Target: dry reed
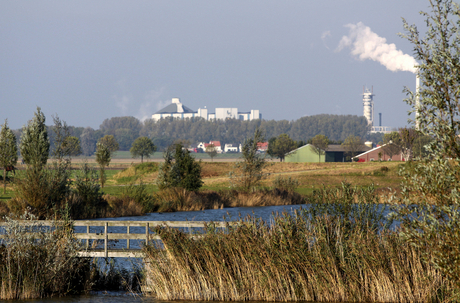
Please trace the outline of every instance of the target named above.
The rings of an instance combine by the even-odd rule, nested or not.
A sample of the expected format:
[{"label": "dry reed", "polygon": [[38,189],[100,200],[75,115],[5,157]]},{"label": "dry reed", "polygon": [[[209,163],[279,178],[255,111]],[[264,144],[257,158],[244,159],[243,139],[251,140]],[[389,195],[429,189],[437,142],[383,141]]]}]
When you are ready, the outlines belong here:
[{"label": "dry reed", "polygon": [[249,217],[223,229],[216,229],[211,222],[206,228],[203,237],[195,239],[185,232],[166,227],[158,227],[154,230],[162,238],[166,251],[152,245],[145,247],[146,278],[143,289],[159,300],[211,300],[234,301],[260,300],[267,301],[378,302],[438,302],[450,297],[453,290],[451,283],[432,266],[423,262],[422,255],[429,252],[429,248],[416,248],[406,243],[396,230],[389,230],[391,222],[385,219],[382,206],[374,204],[373,188],[364,189],[352,188],[346,183],[340,189],[323,189],[316,204],[293,214],[276,215],[271,222]]},{"label": "dry reed", "polygon": [[204,190],[197,192],[190,191],[180,188],[168,188],[156,194],[156,199],[157,211],[163,212],[186,211],[192,211],[208,209],[218,209],[226,207],[251,207],[262,206],[303,204],[305,201],[301,195],[295,192],[275,188],[271,190],[265,189],[258,190],[251,193],[234,190],[226,190],[218,191]]},{"label": "dry reed", "polygon": [[68,294],[81,292],[88,286],[87,282],[89,267],[89,261],[84,258],[78,258],[77,254],[79,247],[79,243],[72,235],[71,225],[63,223],[57,224],[51,229],[42,226],[33,219],[29,214],[25,214],[21,219],[31,219],[30,224],[22,226],[19,221],[6,218],[7,225],[4,227],[3,238],[0,243],[0,300],[40,298],[50,296],[60,296]]},{"label": "dry reed", "polygon": [[145,287],[159,300],[205,300],[240,301],[253,300],[276,301],[327,301],[344,302],[348,301],[369,302],[427,302],[440,300],[439,293],[449,289],[448,282],[444,280],[437,270],[421,261],[421,251],[404,243],[397,233],[388,231],[379,233],[369,228],[349,228],[332,216],[325,215],[313,221],[301,215],[277,217],[271,225],[253,218],[241,221],[236,228],[228,227],[225,232],[216,230],[209,225],[205,237],[194,241],[185,233],[169,228],[156,229],[168,250],[160,250],[150,246],[146,248],[148,266],[146,270],[147,280]]}]

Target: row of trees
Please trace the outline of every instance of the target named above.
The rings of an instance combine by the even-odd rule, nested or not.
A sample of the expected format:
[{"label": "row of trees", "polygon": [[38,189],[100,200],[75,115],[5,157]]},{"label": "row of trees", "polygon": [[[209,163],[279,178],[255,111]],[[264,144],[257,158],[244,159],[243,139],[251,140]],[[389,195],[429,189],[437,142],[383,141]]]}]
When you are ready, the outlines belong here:
[{"label": "row of trees", "polygon": [[[51,128],[45,125],[45,117],[40,108],[37,108],[34,118],[29,121],[28,125],[23,127],[18,146],[16,137],[14,133],[8,126],[7,120],[1,127],[0,132],[0,164],[3,168],[4,194],[6,190],[6,178],[7,170],[13,170],[18,160],[19,153],[27,167],[38,172],[42,170],[51,155],[57,160],[60,167],[66,162],[70,163],[71,156],[79,156],[82,152],[80,141],[77,137],[70,135],[71,128],[57,116],[53,118],[54,124]],[[100,168],[100,180],[102,188],[105,182],[105,169],[109,164],[114,153],[120,148],[119,144],[113,135],[106,135],[97,140],[95,153],[97,162]],[[130,150],[133,157],[141,157],[141,163],[144,157],[148,157],[153,154],[156,148],[152,141],[146,137],[138,137],[133,143]],[[54,144],[52,147],[48,129],[53,131],[52,136]]]},{"label": "row of trees", "polygon": [[[246,138],[252,136],[256,129],[260,129],[267,138],[276,137],[282,134],[286,134],[298,141],[307,141],[320,133],[335,141],[342,141],[350,135],[353,135],[368,139],[368,128],[366,118],[357,116],[325,115],[316,115],[301,118],[293,121],[282,120],[278,121],[272,120],[264,120],[242,121],[233,119],[227,120],[207,121],[201,118],[184,120],[167,118],[156,122],[152,120],[140,121],[133,117],[116,117],[104,120],[98,129],[68,126],[69,135],[79,139],[82,153],[87,156],[93,155],[96,151],[96,145],[99,139],[107,135],[113,136],[119,144],[120,150],[129,151],[136,139],[140,137],[149,137],[159,149],[164,150],[173,143],[179,140],[185,140],[190,143],[216,141],[223,143],[241,143]],[[51,146],[55,146],[54,126],[47,126]],[[21,136],[22,130],[14,130],[17,142]]]}]

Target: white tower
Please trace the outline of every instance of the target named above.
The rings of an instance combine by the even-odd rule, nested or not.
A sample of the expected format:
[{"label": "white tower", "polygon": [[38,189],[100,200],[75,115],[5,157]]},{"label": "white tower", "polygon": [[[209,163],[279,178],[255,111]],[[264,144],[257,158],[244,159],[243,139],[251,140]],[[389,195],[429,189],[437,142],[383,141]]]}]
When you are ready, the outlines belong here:
[{"label": "white tower", "polygon": [[363,114],[366,119],[367,119],[368,123],[368,125],[373,126],[374,116],[374,105],[373,98],[374,96],[373,91],[373,87],[371,91],[367,88],[363,88]]}]

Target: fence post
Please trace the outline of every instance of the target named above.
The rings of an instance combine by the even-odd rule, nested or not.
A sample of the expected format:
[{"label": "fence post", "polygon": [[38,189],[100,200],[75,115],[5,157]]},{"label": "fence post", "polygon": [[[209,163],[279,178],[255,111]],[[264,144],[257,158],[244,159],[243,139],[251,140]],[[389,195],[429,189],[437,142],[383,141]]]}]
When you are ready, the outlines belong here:
[{"label": "fence post", "polygon": [[147,221],[146,226],[146,245],[150,244],[149,243],[149,224]]},{"label": "fence post", "polygon": [[90,239],[89,240],[90,227],[91,226],[87,225],[87,234],[88,238],[86,240],[86,249],[90,248],[89,247],[89,243]]},{"label": "fence post", "polygon": [[105,239],[104,246],[105,258],[108,258],[108,222],[105,222]]}]

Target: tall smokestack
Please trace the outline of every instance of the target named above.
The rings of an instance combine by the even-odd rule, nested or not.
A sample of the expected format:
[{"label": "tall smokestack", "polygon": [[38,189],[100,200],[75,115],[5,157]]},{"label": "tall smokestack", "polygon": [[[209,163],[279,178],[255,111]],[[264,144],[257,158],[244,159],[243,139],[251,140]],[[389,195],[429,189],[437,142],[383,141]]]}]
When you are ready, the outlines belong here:
[{"label": "tall smokestack", "polygon": [[381,128],[382,124],[382,113],[379,113],[379,125]]},{"label": "tall smokestack", "polygon": [[[397,49],[395,44],[388,44],[385,38],[379,36],[361,22],[356,23],[358,24],[348,24],[345,26],[349,28],[349,33],[347,36],[343,36],[338,46],[337,51],[339,51],[346,47],[351,48],[351,54],[358,57],[362,61],[369,59],[379,62],[389,70],[394,71],[408,71],[416,74],[418,64],[415,58]],[[416,82],[416,129],[420,129],[419,120],[420,94],[419,96],[420,84],[419,78],[417,75]]]},{"label": "tall smokestack", "polygon": [[363,94],[363,114],[366,119],[367,119],[368,123],[368,125],[373,126],[374,126],[373,122],[374,118],[374,103],[373,99],[374,95],[369,89],[365,88]]}]

